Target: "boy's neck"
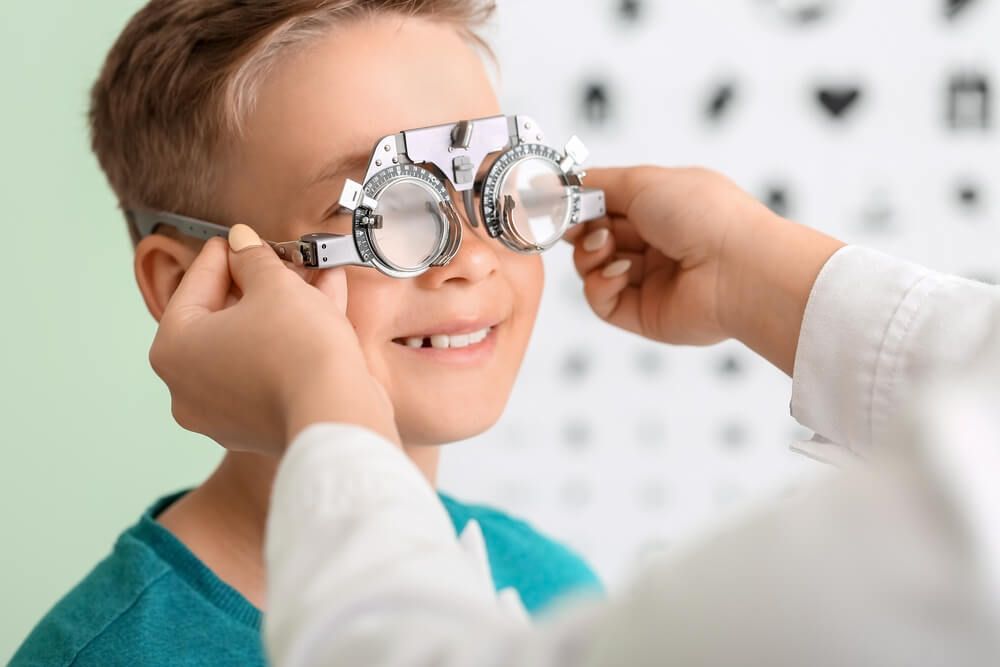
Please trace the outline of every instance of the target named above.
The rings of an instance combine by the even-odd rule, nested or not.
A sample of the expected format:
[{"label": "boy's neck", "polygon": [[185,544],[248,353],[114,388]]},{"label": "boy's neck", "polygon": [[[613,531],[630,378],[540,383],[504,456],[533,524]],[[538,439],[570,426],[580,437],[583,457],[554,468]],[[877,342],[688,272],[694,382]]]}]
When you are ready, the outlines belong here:
[{"label": "boy's neck", "polygon": [[[248,453],[228,452],[220,464],[205,482],[171,506],[158,517],[158,521],[182,542],[221,579],[244,595],[252,604],[263,610],[266,606],[265,567],[263,557],[265,530],[271,490],[279,461],[272,458]],[[405,452],[431,484],[435,487],[439,455],[439,447],[404,447]]]}]

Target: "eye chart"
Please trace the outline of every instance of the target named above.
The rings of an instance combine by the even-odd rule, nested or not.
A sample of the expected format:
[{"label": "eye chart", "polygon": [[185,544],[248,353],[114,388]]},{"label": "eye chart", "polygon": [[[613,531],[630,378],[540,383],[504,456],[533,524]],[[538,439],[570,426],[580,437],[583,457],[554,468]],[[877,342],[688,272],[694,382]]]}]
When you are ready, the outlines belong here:
[{"label": "eye chart", "polygon": [[[853,243],[870,246],[938,269],[989,282],[1000,282],[1000,210],[995,201],[1000,181],[1000,147],[996,136],[1000,3],[990,0],[719,0],[695,3],[676,0],[500,0],[499,19],[491,39],[500,60],[500,91],[504,112],[532,114],[557,144],[577,133],[591,148],[591,165],[633,164],[702,165],[724,172],[779,213]],[[612,329],[591,316],[565,246],[546,257],[547,284],[536,332],[507,412],[495,429],[472,441],[448,447],[443,458],[442,487],[463,499],[493,504],[516,513],[580,550],[613,589],[634,565],[757,501],[786,497],[826,468],[788,450],[793,441],[811,436],[788,416],[791,381],[734,342],[707,349],[667,348]]]}]

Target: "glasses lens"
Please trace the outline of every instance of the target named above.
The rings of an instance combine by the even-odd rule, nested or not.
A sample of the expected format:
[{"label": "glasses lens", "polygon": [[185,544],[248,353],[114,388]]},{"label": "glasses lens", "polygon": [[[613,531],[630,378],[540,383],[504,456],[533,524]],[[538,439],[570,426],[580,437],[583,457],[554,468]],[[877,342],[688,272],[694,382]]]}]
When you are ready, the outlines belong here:
[{"label": "glasses lens", "polygon": [[570,223],[570,202],[568,189],[564,183],[562,173],[557,165],[548,160],[530,158],[519,162],[512,167],[506,176],[500,192],[500,202],[506,201],[508,196],[512,197],[514,205],[512,223],[518,234],[526,241],[540,247],[548,247],[560,239]]},{"label": "glasses lens", "polygon": [[403,270],[415,270],[425,267],[435,259],[440,249],[446,225],[439,213],[438,200],[430,189],[415,180],[401,180],[390,184],[379,195],[375,213],[383,218],[381,228],[373,229],[371,236],[376,250],[386,263]]}]

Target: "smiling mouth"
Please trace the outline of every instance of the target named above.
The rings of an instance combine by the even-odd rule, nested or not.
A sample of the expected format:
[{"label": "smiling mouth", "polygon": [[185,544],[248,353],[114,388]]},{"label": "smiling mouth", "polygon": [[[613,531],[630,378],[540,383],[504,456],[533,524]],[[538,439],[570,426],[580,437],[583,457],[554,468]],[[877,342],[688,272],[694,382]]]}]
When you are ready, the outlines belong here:
[{"label": "smiling mouth", "polygon": [[476,345],[487,339],[496,326],[492,326],[471,332],[462,334],[435,334],[423,336],[413,336],[394,339],[394,343],[413,349],[431,348],[440,350],[453,349],[461,349]]}]

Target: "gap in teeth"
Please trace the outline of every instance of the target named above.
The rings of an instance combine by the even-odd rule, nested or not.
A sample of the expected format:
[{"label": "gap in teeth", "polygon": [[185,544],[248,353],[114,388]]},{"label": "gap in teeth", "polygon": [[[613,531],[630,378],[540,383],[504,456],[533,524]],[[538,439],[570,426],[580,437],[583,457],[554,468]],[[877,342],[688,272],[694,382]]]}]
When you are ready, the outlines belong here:
[{"label": "gap in teeth", "polygon": [[423,337],[409,337],[400,341],[407,347],[414,349],[426,348],[445,349],[459,349],[480,343],[487,338],[492,328],[490,327],[469,334],[451,335],[440,334]]}]

